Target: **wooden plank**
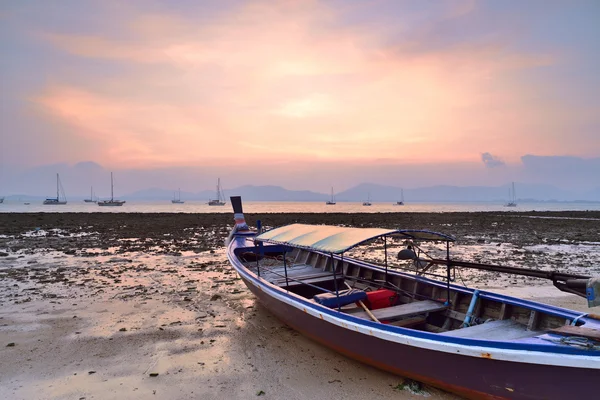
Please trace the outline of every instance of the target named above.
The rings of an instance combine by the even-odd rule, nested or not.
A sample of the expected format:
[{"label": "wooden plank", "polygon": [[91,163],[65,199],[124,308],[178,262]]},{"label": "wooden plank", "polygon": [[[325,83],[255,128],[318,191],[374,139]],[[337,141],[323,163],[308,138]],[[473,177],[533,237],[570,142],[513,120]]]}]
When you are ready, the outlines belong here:
[{"label": "wooden plank", "polygon": [[457,300],[459,295],[458,291],[452,291],[451,294],[450,304],[451,309],[446,311],[446,313],[447,317],[442,326],[442,330],[446,330],[450,329],[452,323],[451,318],[458,319],[461,321],[464,321],[464,314],[460,317],[455,316],[451,316],[453,315],[448,313],[452,312],[456,312],[454,311],[456,308],[457,304]]},{"label": "wooden plank", "polygon": [[533,310],[532,309],[530,316],[528,324],[527,329],[531,331],[535,331],[537,327],[539,318],[539,314],[537,311]]},{"label": "wooden plank", "polygon": [[422,324],[426,321],[426,317],[410,317],[412,318],[408,318],[396,321],[389,323],[389,325],[392,325],[400,327],[409,327]]},{"label": "wooden plank", "polygon": [[555,333],[560,335],[571,336],[577,336],[589,338],[600,342],[600,329],[588,328],[580,326],[575,326],[567,325],[569,326],[564,326],[550,330],[551,333]]},{"label": "wooden plank", "polygon": [[[330,281],[333,282],[334,280],[333,275],[329,275],[331,276],[326,276],[309,279],[305,279],[301,281],[303,282],[290,281],[288,286],[285,285],[285,278],[282,283],[281,283],[277,285],[281,287],[284,289],[287,287],[292,287],[300,285],[307,284],[305,283],[316,285],[321,284],[321,283]],[[338,284],[342,285],[341,284],[340,281],[343,281],[343,277],[338,276],[337,278]]]},{"label": "wooden plank", "polygon": [[428,332],[439,333],[444,332],[443,328],[439,327],[435,325],[430,324],[426,323],[428,324],[425,324],[425,328]]},{"label": "wooden plank", "polygon": [[450,318],[454,319],[462,323],[465,319],[467,314],[452,310],[447,310],[445,313],[446,316]]},{"label": "wooden plank", "polygon": [[[377,319],[382,320],[396,319],[402,317],[407,317],[420,314],[444,310],[448,307],[443,304],[428,300],[424,300],[385,308],[371,311]],[[353,315],[363,318],[368,318],[367,314],[363,312],[364,313],[356,313]]]},{"label": "wooden plank", "polygon": [[508,314],[510,311],[510,306],[505,303],[502,303],[499,315],[499,320],[503,320],[508,318]]},{"label": "wooden plank", "polygon": [[[303,281],[312,279],[316,278],[331,277],[333,280],[333,274],[328,272],[320,272],[322,273],[318,273],[298,276],[293,276],[288,274],[288,281],[289,279],[292,283],[291,279],[295,280],[299,280]],[[277,279],[275,279],[271,282],[278,285],[281,284],[285,284],[286,279],[284,278],[286,277],[279,277],[278,275]]]}]

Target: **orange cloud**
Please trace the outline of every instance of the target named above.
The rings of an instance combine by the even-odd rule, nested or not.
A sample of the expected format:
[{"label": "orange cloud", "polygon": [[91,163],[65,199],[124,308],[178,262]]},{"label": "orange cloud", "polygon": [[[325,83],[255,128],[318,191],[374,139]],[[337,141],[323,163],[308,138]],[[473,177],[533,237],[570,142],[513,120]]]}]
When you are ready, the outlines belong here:
[{"label": "orange cloud", "polygon": [[[53,45],[75,56],[126,63],[136,72],[108,80],[91,80],[84,84],[65,81],[48,88],[35,99],[41,106],[73,127],[73,135],[83,136],[107,149],[104,157],[125,165],[171,164],[200,164],[208,160],[232,160],[259,149],[273,160],[354,160],[365,163],[377,159],[394,159],[402,162],[477,161],[482,151],[492,150],[510,160],[522,154],[513,144],[527,142],[522,133],[538,122],[526,109],[527,91],[504,77],[505,72],[553,63],[552,56],[512,53],[501,45],[460,46],[428,51],[416,51],[409,41],[389,45],[381,31],[338,25],[339,11],[317,2],[250,3],[198,22],[191,18],[173,15],[132,15],[125,30],[129,34],[122,38],[50,34],[43,35]],[[469,2],[451,9],[443,18],[456,18],[469,13],[473,5]]]}]

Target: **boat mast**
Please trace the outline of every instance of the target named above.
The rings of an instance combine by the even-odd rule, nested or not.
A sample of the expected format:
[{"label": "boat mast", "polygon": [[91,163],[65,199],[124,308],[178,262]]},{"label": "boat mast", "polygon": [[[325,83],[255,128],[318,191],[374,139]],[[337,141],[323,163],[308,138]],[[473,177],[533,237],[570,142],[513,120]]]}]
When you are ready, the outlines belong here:
[{"label": "boat mast", "polygon": [[113,188],[113,172],[111,172],[111,203],[114,199]]},{"label": "boat mast", "polygon": [[516,196],[514,182],[512,182],[512,202],[515,203],[516,203]]},{"label": "boat mast", "polygon": [[59,175],[57,172],[57,183],[56,181],[57,186],[56,191],[57,189],[57,201],[59,201]]}]

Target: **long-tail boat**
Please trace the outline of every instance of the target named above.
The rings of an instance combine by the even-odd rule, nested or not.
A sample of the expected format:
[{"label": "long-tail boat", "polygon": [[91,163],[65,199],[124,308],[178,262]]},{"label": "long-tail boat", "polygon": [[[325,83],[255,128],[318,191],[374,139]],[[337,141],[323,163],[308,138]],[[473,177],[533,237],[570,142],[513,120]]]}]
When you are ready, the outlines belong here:
[{"label": "long-tail boat", "polygon": [[[451,236],[431,231],[292,224],[263,232],[250,230],[243,216],[241,198],[232,196],[235,225],[228,239],[227,254],[231,264],[248,288],[266,308],[286,324],[312,339],[345,355],[376,367],[473,399],[573,399],[594,398],[600,379],[600,316],[452,284],[455,268],[473,268],[551,279],[559,289],[586,297],[590,306],[600,305],[600,279],[587,276],[456,261],[450,257],[450,245],[455,239]],[[348,251],[360,245],[371,245],[375,241],[383,244],[385,256],[384,263],[369,262],[347,255]],[[402,245],[397,258],[413,265],[409,274],[387,260],[389,251],[395,244]],[[439,259],[428,257],[422,247],[428,242],[444,245],[444,257]]]}]

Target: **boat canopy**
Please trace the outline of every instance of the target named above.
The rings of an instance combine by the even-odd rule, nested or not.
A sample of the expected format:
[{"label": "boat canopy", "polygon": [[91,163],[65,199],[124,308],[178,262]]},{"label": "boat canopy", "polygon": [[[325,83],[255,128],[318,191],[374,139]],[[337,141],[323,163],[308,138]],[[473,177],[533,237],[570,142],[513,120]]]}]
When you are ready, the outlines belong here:
[{"label": "boat canopy", "polygon": [[322,225],[292,224],[264,232],[256,237],[256,241],[287,245],[292,247],[309,249],[336,254],[340,254],[363,243],[376,238],[388,236],[413,240],[444,241],[455,241],[453,237],[440,233],[422,230],[400,230],[377,228],[357,228]]}]

